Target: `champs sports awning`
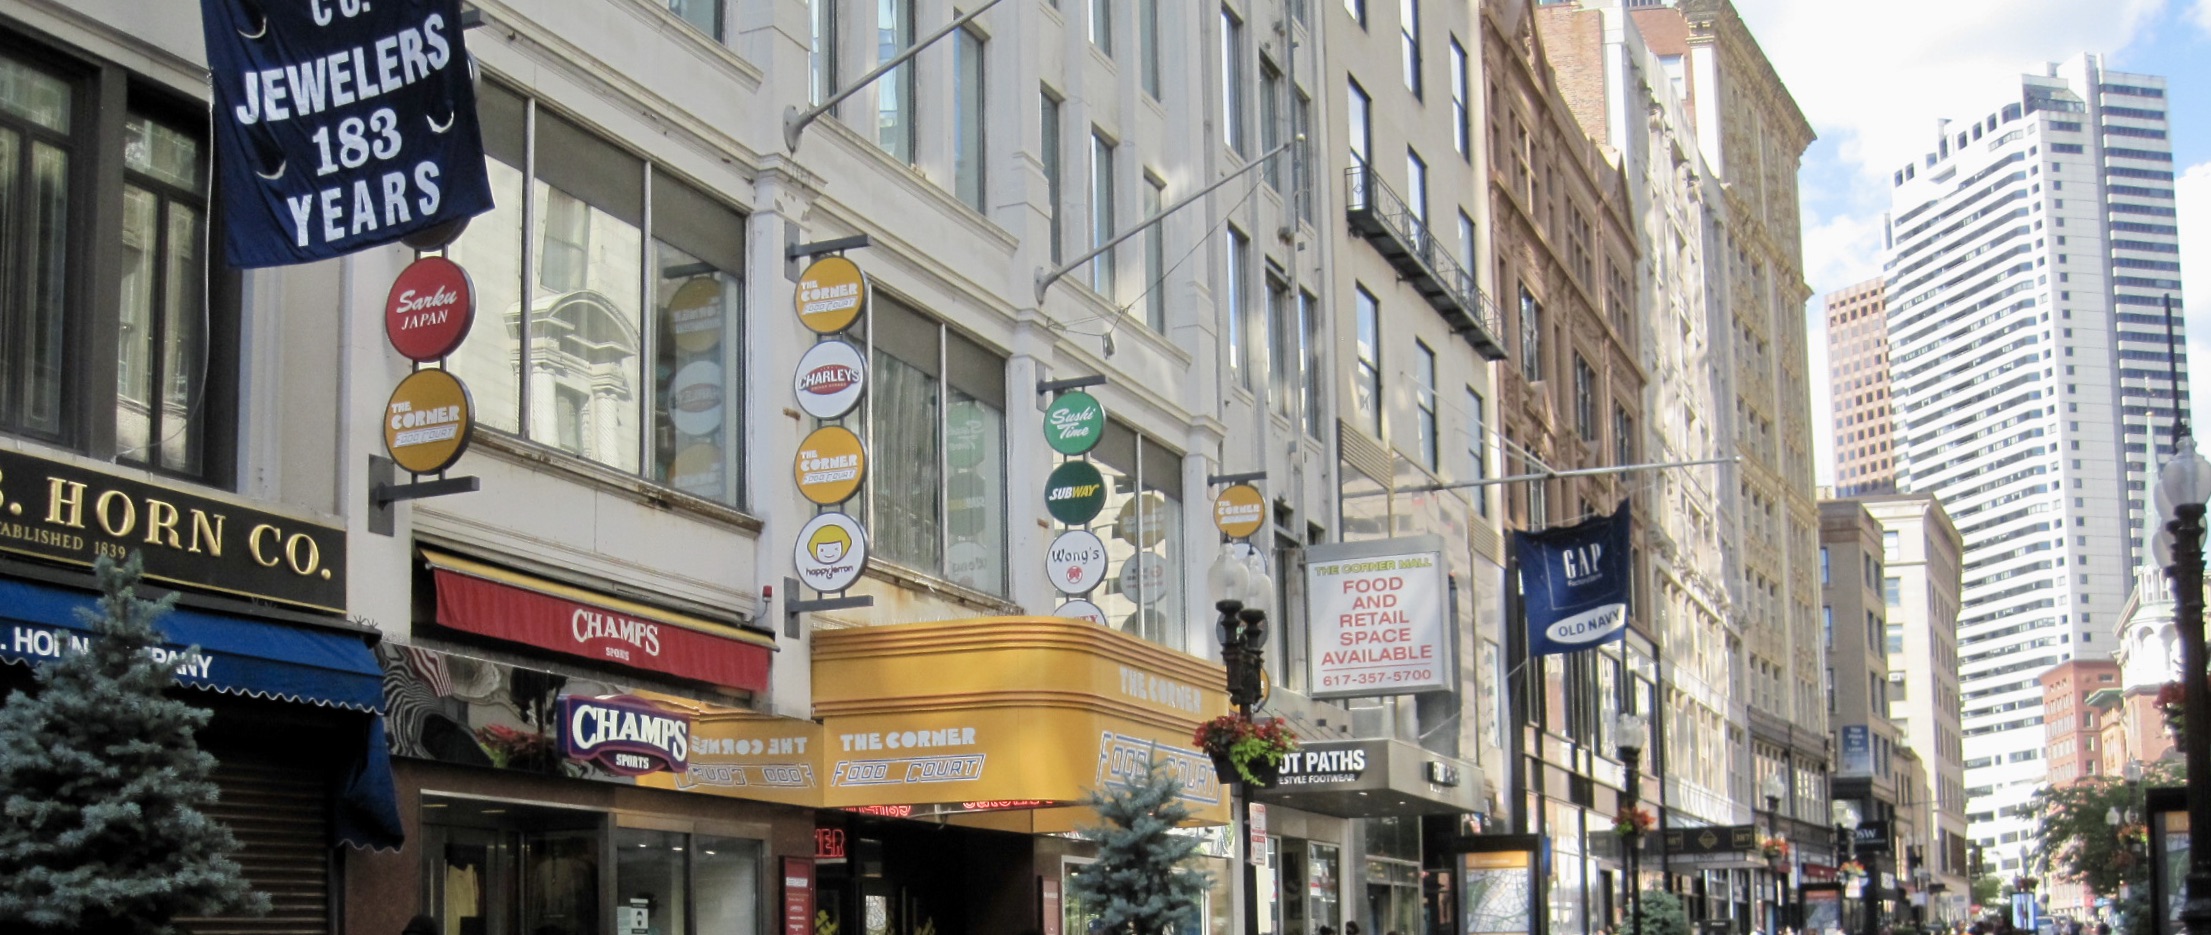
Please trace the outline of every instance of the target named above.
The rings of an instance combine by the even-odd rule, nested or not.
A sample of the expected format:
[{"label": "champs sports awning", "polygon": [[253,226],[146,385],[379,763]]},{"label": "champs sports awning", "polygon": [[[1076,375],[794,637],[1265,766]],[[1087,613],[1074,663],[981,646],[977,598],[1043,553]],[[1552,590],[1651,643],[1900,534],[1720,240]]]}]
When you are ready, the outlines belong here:
[{"label": "champs sports awning", "polygon": [[650,606],[427,548],[420,552],[434,575],[437,625],[576,657],[753,692],[768,688],[774,638],[668,609]]}]

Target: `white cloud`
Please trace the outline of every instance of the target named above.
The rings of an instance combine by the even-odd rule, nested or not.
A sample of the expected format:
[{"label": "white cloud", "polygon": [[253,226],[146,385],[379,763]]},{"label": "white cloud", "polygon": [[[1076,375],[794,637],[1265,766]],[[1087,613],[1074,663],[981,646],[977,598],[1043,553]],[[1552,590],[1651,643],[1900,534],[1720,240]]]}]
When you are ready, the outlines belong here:
[{"label": "white cloud", "polygon": [[2206,32],[2211,34],[2211,0],[2196,0],[2191,11],[2191,18],[2197,26]]},{"label": "white cloud", "polygon": [[[2179,227],[2182,235],[2180,243],[2188,353],[2192,375],[2211,368],[2211,161],[2188,167],[2177,180],[2176,191]],[[2211,400],[2194,388],[2191,375],[2191,426],[2201,438],[2211,436]],[[2199,13],[2211,0],[2205,0],[2198,8]]]}]

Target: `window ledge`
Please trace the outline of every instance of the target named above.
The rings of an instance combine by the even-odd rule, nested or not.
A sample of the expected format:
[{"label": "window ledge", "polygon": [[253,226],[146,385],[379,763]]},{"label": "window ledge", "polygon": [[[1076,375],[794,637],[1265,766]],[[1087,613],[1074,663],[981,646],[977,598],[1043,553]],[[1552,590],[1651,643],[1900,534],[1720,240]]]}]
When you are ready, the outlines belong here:
[{"label": "window ledge", "polygon": [[559,450],[499,431],[484,429],[476,433],[470,448],[489,453],[498,458],[563,476],[599,489],[620,494],[640,504],[687,515],[696,519],[756,534],[763,528],[763,520],[735,508],[658,485],[638,476],[608,468]]},{"label": "window ledge", "polygon": [[943,579],[891,561],[880,556],[870,555],[865,573],[869,577],[880,579],[896,586],[924,592],[936,597],[971,606],[988,613],[1006,615],[1017,615],[1025,612],[1021,606],[1003,598]]}]

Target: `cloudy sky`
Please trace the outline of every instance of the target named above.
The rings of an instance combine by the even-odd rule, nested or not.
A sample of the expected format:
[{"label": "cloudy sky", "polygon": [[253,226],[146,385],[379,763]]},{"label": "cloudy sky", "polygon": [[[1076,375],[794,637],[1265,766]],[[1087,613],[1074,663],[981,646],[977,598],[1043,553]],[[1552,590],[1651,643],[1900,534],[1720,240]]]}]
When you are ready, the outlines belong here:
[{"label": "cloudy sky", "polygon": [[[1800,181],[1805,220],[1804,259],[1813,299],[1806,315],[1813,338],[1813,397],[1820,483],[1830,483],[1833,473],[1820,295],[1879,275],[1880,216],[1887,207],[1887,175],[1932,147],[1938,119],[1979,117],[2018,97],[2018,75],[2087,51],[2105,54],[2107,69],[2166,75],[2175,155],[2190,351],[2198,373],[2211,366],[2211,53],[2211,0],[1855,0],[1847,5],[1793,0],[1734,0],[1819,136],[1805,158]],[[2211,397],[2193,391],[2193,424],[2211,427]]]}]

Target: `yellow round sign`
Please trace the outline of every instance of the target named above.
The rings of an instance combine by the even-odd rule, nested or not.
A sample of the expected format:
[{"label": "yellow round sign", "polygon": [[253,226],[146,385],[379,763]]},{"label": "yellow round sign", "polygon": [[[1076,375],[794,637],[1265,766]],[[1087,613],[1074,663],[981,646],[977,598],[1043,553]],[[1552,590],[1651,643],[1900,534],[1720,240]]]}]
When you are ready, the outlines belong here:
[{"label": "yellow round sign", "polygon": [[1264,495],[1255,487],[1248,484],[1236,484],[1223,489],[1214,502],[1213,517],[1217,528],[1225,535],[1233,539],[1246,539],[1260,530],[1266,523],[1266,505]]},{"label": "yellow round sign", "polygon": [[816,429],[801,442],[794,463],[794,477],[801,494],[811,502],[821,505],[833,505],[843,503],[856,492],[865,476],[866,456],[861,439],[850,430],[833,424]]},{"label": "yellow round sign", "polygon": [[445,369],[424,369],[415,371],[398,384],[388,402],[385,417],[384,438],[388,454],[399,467],[414,474],[433,474],[446,470],[462,456],[468,446],[474,422],[472,401],[465,384]]},{"label": "yellow round sign", "polygon": [[794,296],[795,311],[803,324],[817,334],[832,335],[848,329],[865,309],[869,294],[869,286],[865,276],[854,262],[841,256],[825,256],[810,264],[801,275]]},{"label": "yellow round sign", "polygon": [[684,352],[701,353],[712,350],[721,341],[723,282],[713,276],[704,275],[691,278],[676,289],[666,304],[666,314],[671,325],[676,346]]}]

